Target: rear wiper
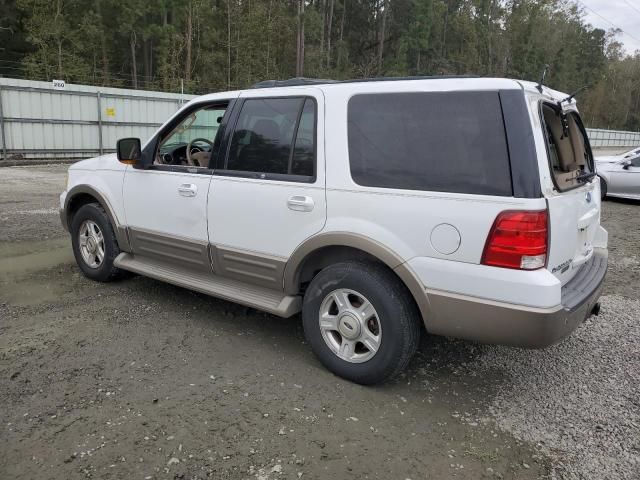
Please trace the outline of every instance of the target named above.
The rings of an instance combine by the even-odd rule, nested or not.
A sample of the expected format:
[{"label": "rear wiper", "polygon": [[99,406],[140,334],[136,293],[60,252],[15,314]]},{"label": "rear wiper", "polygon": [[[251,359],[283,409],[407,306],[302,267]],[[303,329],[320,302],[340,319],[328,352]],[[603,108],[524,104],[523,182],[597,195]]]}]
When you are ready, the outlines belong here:
[{"label": "rear wiper", "polygon": [[571,102],[576,95],[584,90],[585,90],[590,87],[590,85],[586,85],[581,87],[575,91],[565,98],[559,101],[558,105],[562,111],[562,104],[566,102]]},{"label": "rear wiper", "polygon": [[566,179],[566,182],[574,181],[585,182],[589,181],[597,175],[595,172],[587,172],[589,173],[584,173],[572,178]]}]

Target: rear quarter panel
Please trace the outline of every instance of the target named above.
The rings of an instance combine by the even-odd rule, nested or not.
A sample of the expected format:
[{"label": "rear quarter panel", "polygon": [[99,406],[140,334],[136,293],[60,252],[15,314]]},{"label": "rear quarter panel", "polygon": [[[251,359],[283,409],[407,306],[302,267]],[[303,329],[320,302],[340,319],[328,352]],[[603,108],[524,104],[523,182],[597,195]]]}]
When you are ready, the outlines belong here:
[{"label": "rear quarter panel", "polygon": [[[533,199],[396,189],[360,186],[353,181],[350,171],[347,132],[347,106],[350,97],[356,93],[377,93],[375,83],[358,85],[358,92],[342,87],[333,87],[326,94],[326,115],[332,122],[326,122],[327,202],[327,223],[323,231],[349,231],[368,236],[385,245],[407,261],[417,257],[426,257],[464,264],[480,264],[487,235],[498,213],[505,210],[529,209],[534,210],[547,208],[543,198]],[[481,81],[477,83],[433,80],[428,82],[413,82],[403,91],[442,91],[458,87],[470,90],[513,88],[512,83],[499,86]],[[436,227],[443,224],[452,225],[459,233],[459,242],[454,252],[444,253],[435,248],[432,239],[432,233]],[[426,274],[421,277],[426,286],[439,289],[440,283],[436,275],[429,279]],[[395,82],[393,91],[404,82]]]}]

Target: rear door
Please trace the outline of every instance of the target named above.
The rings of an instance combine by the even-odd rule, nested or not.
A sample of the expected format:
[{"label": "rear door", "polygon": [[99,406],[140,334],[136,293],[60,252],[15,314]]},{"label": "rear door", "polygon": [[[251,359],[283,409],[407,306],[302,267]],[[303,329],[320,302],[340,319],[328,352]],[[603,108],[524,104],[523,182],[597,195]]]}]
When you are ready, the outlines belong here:
[{"label": "rear door", "polygon": [[272,288],[282,289],[284,265],[297,246],[323,228],[326,218],[324,152],[324,99],[321,91],[314,88],[296,88],[284,93],[270,94],[269,90],[262,89],[243,93],[237,103],[226,137],[226,156],[223,163],[215,168],[208,197],[208,220],[209,237],[212,243],[212,257],[215,273]]},{"label": "rear door", "polygon": [[600,224],[600,199],[597,176],[593,175],[593,159],[589,141],[577,111],[565,112],[555,103],[543,102],[541,106],[542,120],[548,160],[548,166],[554,190],[545,194],[549,210],[550,232],[548,269],[564,284],[573,278],[579,267],[591,258]]}]

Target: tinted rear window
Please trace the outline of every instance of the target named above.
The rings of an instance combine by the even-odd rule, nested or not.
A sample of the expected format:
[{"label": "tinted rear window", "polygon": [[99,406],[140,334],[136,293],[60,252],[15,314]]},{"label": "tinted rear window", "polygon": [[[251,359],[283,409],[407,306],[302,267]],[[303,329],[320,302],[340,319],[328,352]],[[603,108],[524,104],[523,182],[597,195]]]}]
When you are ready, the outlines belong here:
[{"label": "tinted rear window", "polygon": [[304,98],[274,98],[272,99],[248,99],[243,104],[232,139],[227,168],[229,170],[283,174],[287,174],[295,133],[295,129]]},{"label": "tinted rear window", "polygon": [[351,174],[355,182],[364,186],[507,196],[512,196],[510,168],[499,94],[495,92],[428,92],[421,93],[364,94],[351,97],[348,107],[348,140]]}]

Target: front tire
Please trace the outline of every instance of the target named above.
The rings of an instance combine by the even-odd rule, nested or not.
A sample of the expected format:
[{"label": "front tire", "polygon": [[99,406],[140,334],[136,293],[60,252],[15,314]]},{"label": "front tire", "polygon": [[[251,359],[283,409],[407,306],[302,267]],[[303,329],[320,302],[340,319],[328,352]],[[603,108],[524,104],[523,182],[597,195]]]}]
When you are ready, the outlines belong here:
[{"label": "front tire", "polygon": [[605,180],[601,177],[599,177],[600,183],[601,196],[601,200],[605,200],[607,193],[607,184]]},{"label": "front tire", "polygon": [[379,383],[389,379],[401,372],[407,365],[417,349],[420,335],[420,316],[414,301],[404,284],[386,266],[373,262],[344,262],[327,267],[315,276],[305,292],[302,312],[305,335],[313,351],[325,367],[343,378],[365,385]]},{"label": "front tire", "polygon": [[99,203],[89,203],[79,208],[72,218],[70,231],[71,233],[73,250],[76,261],[83,274],[90,279],[103,282],[107,282],[122,276],[123,271],[114,266],[114,261],[120,252],[113,228],[105,211]]}]

